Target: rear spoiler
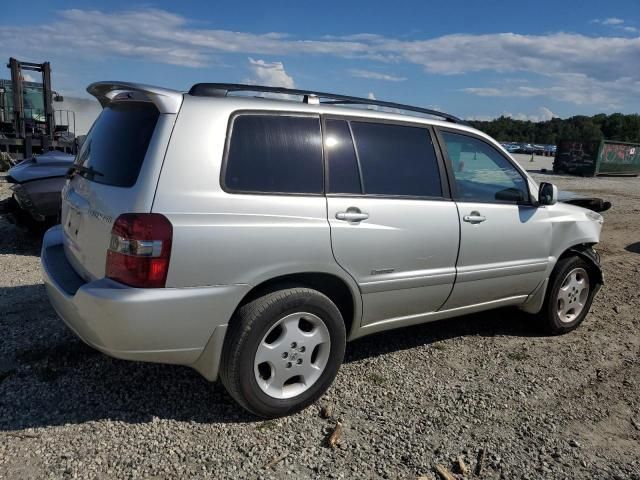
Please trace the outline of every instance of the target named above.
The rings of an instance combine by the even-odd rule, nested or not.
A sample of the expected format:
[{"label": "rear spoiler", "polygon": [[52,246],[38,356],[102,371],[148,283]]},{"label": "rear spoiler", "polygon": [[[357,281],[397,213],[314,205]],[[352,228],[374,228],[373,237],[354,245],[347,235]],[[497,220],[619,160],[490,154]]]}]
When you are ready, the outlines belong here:
[{"label": "rear spoiler", "polygon": [[93,83],[87,87],[87,92],[94,96],[100,103],[103,108],[114,102],[127,101],[143,101],[153,103],[161,113],[167,113],[174,114],[178,113],[183,100],[183,93],[176,90],[166,89],[148,85],[134,83],[105,81]]}]

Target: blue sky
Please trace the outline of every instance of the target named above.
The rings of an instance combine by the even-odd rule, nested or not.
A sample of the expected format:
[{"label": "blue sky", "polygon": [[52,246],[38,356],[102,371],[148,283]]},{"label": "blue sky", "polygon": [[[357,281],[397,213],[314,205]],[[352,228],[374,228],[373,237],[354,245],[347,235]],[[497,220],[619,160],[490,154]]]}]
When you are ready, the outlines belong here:
[{"label": "blue sky", "polygon": [[[266,1],[220,2],[53,1],[33,0],[3,6],[0,22],[0,61],[12,56],[31,61],[52,61],[54,88],[69,96],[83,96],[86,85],[97,80],[128,80],[184,89],[199,81],[254,82],[365,96],[438,108],[466,118],[492,118],[503,114],[536,120],[580,114],[621,111],[627,113],[640,111],[640,3],[634,0],[572,2],[540,0],[535,2],[450,0],[446,1],[386,2],[361,1],[287,2]],[[0,77],[8,78],[8,68]]]}]

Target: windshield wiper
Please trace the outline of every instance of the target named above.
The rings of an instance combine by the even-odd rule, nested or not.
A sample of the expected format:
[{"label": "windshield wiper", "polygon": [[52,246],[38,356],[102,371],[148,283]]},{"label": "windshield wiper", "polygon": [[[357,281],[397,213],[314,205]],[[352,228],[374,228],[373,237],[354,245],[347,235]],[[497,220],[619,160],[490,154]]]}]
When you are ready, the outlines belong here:
[{"label": "windshield wiper", "polygon": [[73,165],[67,170],[66,178],[70,179],[77,173],[81,174],[82,176],[86,176],[90,181],[96,176],[104,176],[104,174],[96,170],[91,167],[85,167],[81,165]]}]

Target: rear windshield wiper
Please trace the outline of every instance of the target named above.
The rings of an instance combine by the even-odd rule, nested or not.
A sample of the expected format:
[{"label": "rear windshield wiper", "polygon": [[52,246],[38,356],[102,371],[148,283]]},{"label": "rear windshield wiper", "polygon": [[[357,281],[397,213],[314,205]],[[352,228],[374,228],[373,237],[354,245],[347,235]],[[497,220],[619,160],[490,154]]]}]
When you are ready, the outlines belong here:
[{"label": "rear windshield wiper", "polygon": [[77,173],[81,174],[82,176],[86,176],[90,181],[96,176],[104,176],[104,174],[96,170],[91,167],[85,167],[81,165],[74,165],[69,168],[67,172],[66,177],[70,179]]}]

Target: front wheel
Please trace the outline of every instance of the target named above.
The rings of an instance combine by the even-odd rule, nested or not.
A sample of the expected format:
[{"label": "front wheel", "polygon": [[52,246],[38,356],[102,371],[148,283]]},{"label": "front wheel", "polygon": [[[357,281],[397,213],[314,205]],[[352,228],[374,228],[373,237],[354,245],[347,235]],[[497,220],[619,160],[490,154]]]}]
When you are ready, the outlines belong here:
[{"label": "front wheel", "polygon": [[540,314],[547,331],[554,335],[566,333],[577,328],[587,315],[593,300],[595,284],[590,275],[590,265],[581,258],[576,256],[561,259],[556,266],[552,275],[550,285],[545,302]]},{"label": "front wheel", "polygon": [[339,310],[331,300],[320,292],[307,288],[289,288],[264,295],[241,307],[234,315],[222,353],[221,380],[232,397],[247,410],[259,416],[270,418],[291,414],[304,408],[314,402],[328,389],[335,377],[344,357],[346,338],[344,322]]}]

